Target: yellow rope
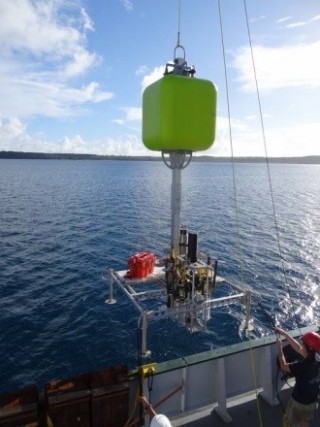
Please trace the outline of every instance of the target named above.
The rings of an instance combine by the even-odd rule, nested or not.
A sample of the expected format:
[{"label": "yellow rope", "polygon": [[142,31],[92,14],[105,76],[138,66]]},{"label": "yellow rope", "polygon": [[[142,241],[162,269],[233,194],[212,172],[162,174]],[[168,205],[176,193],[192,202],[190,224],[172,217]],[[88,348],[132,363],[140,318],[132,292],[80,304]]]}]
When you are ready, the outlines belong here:
[{"label": "yellow rope", "polygon": [[282,427],[289,427],[287,416],[286,413],[283,417],[283,423]]},{"label": "yellow rope", "polygon": [[139,387],[137,387],[136,395],[135,396],[133,408],[126,423],[125,423],[124,427],[128,427],[129,426],[136,409],[139,395]]},{"label": "yellow rope", "polygon": [[[227,71],[225,55],[223,28],[222,16],[221,9],[220,0],[218,0],[219,17],[220,25],[220,31],[221,35],[224,66],[226,87],[227,103],[229,123],[229,138],[230,142],[232,163],[233,181],[233,186],[235,201],[236,218],[237,236],[237,243],[238,253],[240,272],[240,283],[243,284],[243,269],[242,256],[241,237],[239,219],[239,212],[237,198],[237,188],[236,183],[234,161],[233,146],[233,142],[231,120],[230,108],[229,97],[229,91]],[[257,384],[253,355],[250,335],[248,331],[250,350],[252,372],[254,383],[256,396],[257,408],[261,427],[263,425],[259,403],[258,399]]]},{"label": "yellow rope", "polygon": [[[229,89],[227,72],[224,43],[223,26],[221,9],[220,0],[218,0],[219,17],[220,25],[220,31],[221,35],[223,56],[226,87],[227,105],[228,110],[229,128],[229,138],[230,142],[232,163],[233,181],[233,186],[235,201],[236,218],[237,238],[237,243],[239,263],[240,275],[240,283],[243,284],[243,271],[242,252],[241,237],[240,228],[239,211],[237,199],[237,190],[235,173],[234,160],[233,141],[231,121],[230,107],[229,96]],[[250,351],[252,373],[255,389],[257,408],[258,413],[260,422],[260,426],[264,427],[263,426],[259,402],[258,399],[257,382],[254,363],[253,356],[250,334],[248,332]]]}]

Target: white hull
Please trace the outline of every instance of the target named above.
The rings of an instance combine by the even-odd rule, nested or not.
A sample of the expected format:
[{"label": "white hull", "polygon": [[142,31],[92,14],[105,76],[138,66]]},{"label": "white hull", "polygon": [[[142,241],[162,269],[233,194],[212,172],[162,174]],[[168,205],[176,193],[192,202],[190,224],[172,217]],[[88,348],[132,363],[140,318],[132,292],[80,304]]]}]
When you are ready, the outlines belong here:
[{"label": "white hull", "polygon": [[[283,389],[288,387],[287,383],[282,380],[276,363],[277,351],[275,344],[275,335],[255,340],[248,341],[166,362],[160,363],[156,365],[151,393],[148,389],[149,377],[145,378],[143,384],[143,392],[151,401],[158,413],[164,413],[172,420],[175,426],[184,425],[185,421],[189,415],[201,414],[203,409],[207,412],[215,411],[224,422],[231,422],[232,418],[228,411],[229,407],[234,405],[235,400],[255,397],[258,393],[270,406],[279,405],[278,394]],[[133,374],[131,385],[131,401],[133,401],[138,385],[137,374]],[[316,326],[292,331],[292,335],[296,337],[308,330],[317,330]],[[171,395],[166,401],[162,400]],[[147,418],[144,425],[148,425]],[[163,402],[159,406],[157,402]]]}]

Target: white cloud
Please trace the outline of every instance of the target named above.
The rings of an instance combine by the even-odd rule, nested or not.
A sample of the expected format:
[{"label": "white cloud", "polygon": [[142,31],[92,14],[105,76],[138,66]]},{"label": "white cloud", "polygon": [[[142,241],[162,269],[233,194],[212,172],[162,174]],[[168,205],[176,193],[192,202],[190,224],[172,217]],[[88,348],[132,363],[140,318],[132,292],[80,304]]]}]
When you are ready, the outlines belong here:
[{"label": "white cloud", "polygon": [[140,107],[131,107],[129,108],[123,108],[126,114],[126,120],[129,121],[141,121],[142,117],[142,108]]},{"label": "white cloud", "polygon": [[[102,90],[96,82],[90,82],[79,85],[80,80],[75,80],[100,63],[100,57],[95,53],[89,52],[86,47],[86,33],[94,30],[92,21],[79,2],[72,0],[52,0],[48,2],[44,0],[33,1],[29,0],[0,0],[0,9],[1,22],[0,31],[0,110],[0,114],[4,117],[18,116],[25,117],[38,115],[43,116],[57,117],[70,116],[79,114],[84,103],[101,102],[110,99],[114,94]],[[74,87],[75,81],[79,82],[78,87]]]},{"label": "white cloud", "polygon": [[79,75],[84,73],[93,66],[95,66],[99,62],[96,55],[90,54],[83,49],[78,49],[78,52],[74,52],[73,56],[69,63],[66,63],[65,67],[62,70],[64,78],[68,78]]},{"label": "white cloud", "polygon": [[25,125],[17,118],[12,118],[8,120],[1,119],[3,120],[0,120],[0,141],[5,141],[5,140],[9,141],[17,139],[21,138],[20,137],[25,135]]},{"label": "white cloud", "polygon": [[[106,155],[159,155],[148,150],[144,147],[139,136],[128,133],[115,138],[106,138],[94,140],[85,140],[81,135],[65,136],[61,139],[56,141],[50,141],[41,133],[29,134],[26,126],[17,117],[9,120],[0,119],[0,150],[13,151],[60,153],[76,153]],[[279,128],[266,127],[266,137],[267,149],[269,157],[287,156],[290,152],[295,156],[320,155],[320,148],[317,137],[320,133],[320,123],[300,123]],[[266,156],[261,131],[254,128],[243,120],[232,120],[233,150],[234,156]],[[217,132],[215,144],[208,151],[196,153],[210,155],[231,157],[231,148],[229,136],[228,119],[223,117],[217,117]]]},{"label": "white cloud", "polygon": [[319,139],[320,129],[320,123],[295,123],[287,127],[283,127],[269,130],[267,133],[269,143],[269,147],[268,151],[270,156],[288,156],[288,153],[294,153],[294,156],[320,155]]},{"label": "white cloud", "polygon": [[120,1],[123,5],[127,11],[129,11],[133,10],[133,4],[131,0],[120,0]]},{"label": "white cloud", "polygon": [[[299,156],[320,155],[320,148],[318,140],[318,136],[320,133],[320,123],[297,123],[297,124],[286,126],[279,128],[272,128],[270,124],[266,126],[266,139],[267,153],[269,157],[287,157],[291,152],[293,156]],[[234,156],[256,156],[265,157],[266,153],[261,131],[241,120],[232,120],[232,143]],[[213,146],[203,154],[218,156],[231,156],[231,146],[229,134],[229,123],[227,118],[221,117],[217,117],[217,131],[216,140]]]},{"label": "white cloud", "polygon": [[[82,102],[92,102],[96,103],[113,98],[113,94],[110,92],[102,92],[100,89],[100,85],[96,82],[92,82],[86,86],[82,87],[80,92],[82,96],[83,97]],[[77,97],[76,100],[79,100],[81,103],[81,97]]]},{"label": "white cloud", "polygon": [[289,29],[302,27],[305,26],[312,24],[312,23],[317,21],[320,20],[320,15],[315,15],[315,16],[306,21],[301,21],[286,25],[285,28]]},{"label": "white cloud", "polygon": [[120,110],[124,112],[125,116],[125,117],[113,119],[113,123],[123,126],[127,126],[127,128],[136,131],[134,132],[140,131],[140,128],[138,129],[131,127],[132,122],[141,122],[142,118],[142,108],[140,107],[125,107],[120,109]]},{"label": "white cloud", "polygon": [[31,137],[27,132],[26,127],[18,118],[12,118],[8,120],[4,119],[0,120],[0,150],[7,151],[15,151],[36,152],[40,151],[47,152],[54,152],[56,145],[44,140],[40,134],[36,134]]},{"label": "white cloud", "polygon": [[79,154],[88,153],[86,144],[84,140],[80,135],[77,135],[71,138],[69,137],[64,137],[62,147],[62,152],[67,153],[75,153]]},{"label": "white cloud", "polygon": [[97,83],[92,82],[85,86],[78,88],[73,88],[68,86],[64,83],[56,82],[42,82],[34,80],[28,76],[15,77],[11,78],[7,75],[2,81],[0,88],[0,112],[3,117],[10,117],[15,116],[22,117],[41,116],[57,118],[75,116],[80,114],[84,105],[88,103],[95,103],[110,99],[112,98],[113,94],[109,92],[105,92],[101,91]]},{"label": "white cloud", "polygon": [[250,116],[246,116],[245,119],[249,121],[252,121],[257,119],[257,116],[255,115],[248,115]]},{"label": "white cloud", "polygon": [[276,21],[276,23],[280,23],[285,22],[291,19],[291,16],[288,16],[281,18]]},{"label": "white cloud", "polygon": [[93,154],[104,155],[119,155],[123,156],[150,155],[150,153],[143,145],[137,136],[130,134],[125,134],[115,138],[107,138],[99,140],[86,141],[79,135],[72,137],[65,137],[59,149],[59,152],[66,153]]},{"label": "white cloud", "polygon": [[0,151],[14,151],[35,152],[58,153],[76,153],[87,154],[110,155],[150,155],[155,154],[146,149],[141,142],[140,136],[127,133],[115,138],[106,138],[94,140],[85,140],[81,135],[65,136],[61,139],[56,141],[49,141],[43,134],[37,133],[30,135],[27,130],[27,128],[18,118],[12,118],[8,120],[0,119]]},{"label": "white cloud", "polygon": [[267,18],[265,17],[267,16],[263,15],[255,18],[250,19],[250,22],[253,23],[259,22],[264,20]]},{"label": "white cloud", "polygon": [[[317,59],[320,48],[320,41],[312,43],[287,46],[282,46],[275,48],[271,47],[255,46],[253,48],[255,63],[260,90],[273,90],[286,87],[320,87],[320,64]],[[251,56],[249,48],[242,48],[236,52],[233,64],[239,75],[238,81],[241,85],[240,89],[246,92],[251,92],[255,90]]]},{"label": "white cloud", "polygon": [[143,90],[148,86],[154,82],[162,78],[165,70],[165,66],[158,66],[160,67],[156,67],[147,75],[145,75],[141,83],[142,87],[142,91]]},{"label": "white cloud", "polygon": [[113,119],[112,122],[116,124],[121,125],[121,126],[125,124],[125,120],[123,119]]},{"label": "white cloud", "polygon": [[[89,23],[88,16],[82,8],[74,9],[72,16],[67,16],[64,12],[62,1],[57,0],[53,0],[49,2],[42,0],[35,2],[28,0],[2,0],[0,3],[0,13],[2,20],[0,31],[0,41],[3,48],[8,52],[19,52],[24,55],[29,54],[37,56],[52,55],[55,60],[60,60],[64,57],[72,57],[75,47],[78,52],[78,48],[84,44],[85,40],[85,30],[94,28]],[[63,5],[67,6],[70,1],[66,1]]]},{"label": "white cloud", "polygon": [[87,13],[85,9],[83,8],[81,8],[81,15],[83,24],[83,28],[86,30],[90,31],[94,31],[94,26],[93,22],[90,17]]},{"label": "white cloud", "polygon": [[146,74],[149,70],[149,68],[145,65],[141,65],[136,71],[136,75],[142,75]]},{"label": "white cloud", "polygon": [[290,24],[286,25],[285,28],[296,28],[305,26],[309,23],[305,21],[299,21],[301,22],[297,22]]},{"label": "white cloud", "polygon": [[215,144],[211,150],[216,155],[230,157],[232,152],[234,156],[263,156],[263,146],[257,142],[262,136],[249,124],[245,121],[237,119],[231,119],[232,135],[232,141],[230,140],[229,125],[229,119],[222,117],[217,117],[217,132]]}]

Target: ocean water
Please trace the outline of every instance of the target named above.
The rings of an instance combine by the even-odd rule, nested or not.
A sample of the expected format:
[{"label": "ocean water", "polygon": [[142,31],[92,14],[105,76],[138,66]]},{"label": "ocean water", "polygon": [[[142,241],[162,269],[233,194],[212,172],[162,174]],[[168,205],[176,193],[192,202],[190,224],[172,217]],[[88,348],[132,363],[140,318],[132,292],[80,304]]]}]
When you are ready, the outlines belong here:
[{"label": "ocean water", "polygon": [[[137,364],[137,328],[138,312],[119,290],[115,290],[117,305],[104,304],[108,295],[106,283],[100,275],[109,268],[125,269],[128,256],[142,250],[154,251],[160,258],[168,253],[170,242],[170,211],[171,171],[161,162],[117,161],[25,160],[0,160],[0,391],[14,390],[35,382],[41,387],[50,380],[124,363],[131,367]],[[235,164],[234,175],[230,163],[192,163],[183,173],[182,222],[193,232],[197,232],[199,249],[220,260],[218,273],[234,282],[240,282],[253,290],[252,311],[253,338],[273,333],[269,315],[287,329],[319,322],[320,224],[320,165],[270,165],[271,194],[266,164]],[[213,310],[208,331],[192,335],[172,321],[165,320],[149,324],[148,338],[153,360],[166,360],[218,347],[246,339],[238,330],[243,314],[238,306]],[[221,286],[218,295],[229,293],[228,286]],[[259,307],[258,302],[267,308],[267,314]]]}]

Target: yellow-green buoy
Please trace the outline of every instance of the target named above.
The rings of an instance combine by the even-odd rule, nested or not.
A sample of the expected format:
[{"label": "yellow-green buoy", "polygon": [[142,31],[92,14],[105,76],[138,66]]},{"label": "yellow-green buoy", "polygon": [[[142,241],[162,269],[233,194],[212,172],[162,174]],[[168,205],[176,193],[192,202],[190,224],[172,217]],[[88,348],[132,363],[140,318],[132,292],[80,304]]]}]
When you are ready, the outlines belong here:
[{"label": "yellow-green buoy", "polygon": [[215,134],[217,92],[215,86],[209,80],[199,79],[177,74],[167,74],[146,88],[143,94],[143,122],[142,137],[144,145],[149,149],[155,151],[201,151],[209,149],[214,142]]}]

